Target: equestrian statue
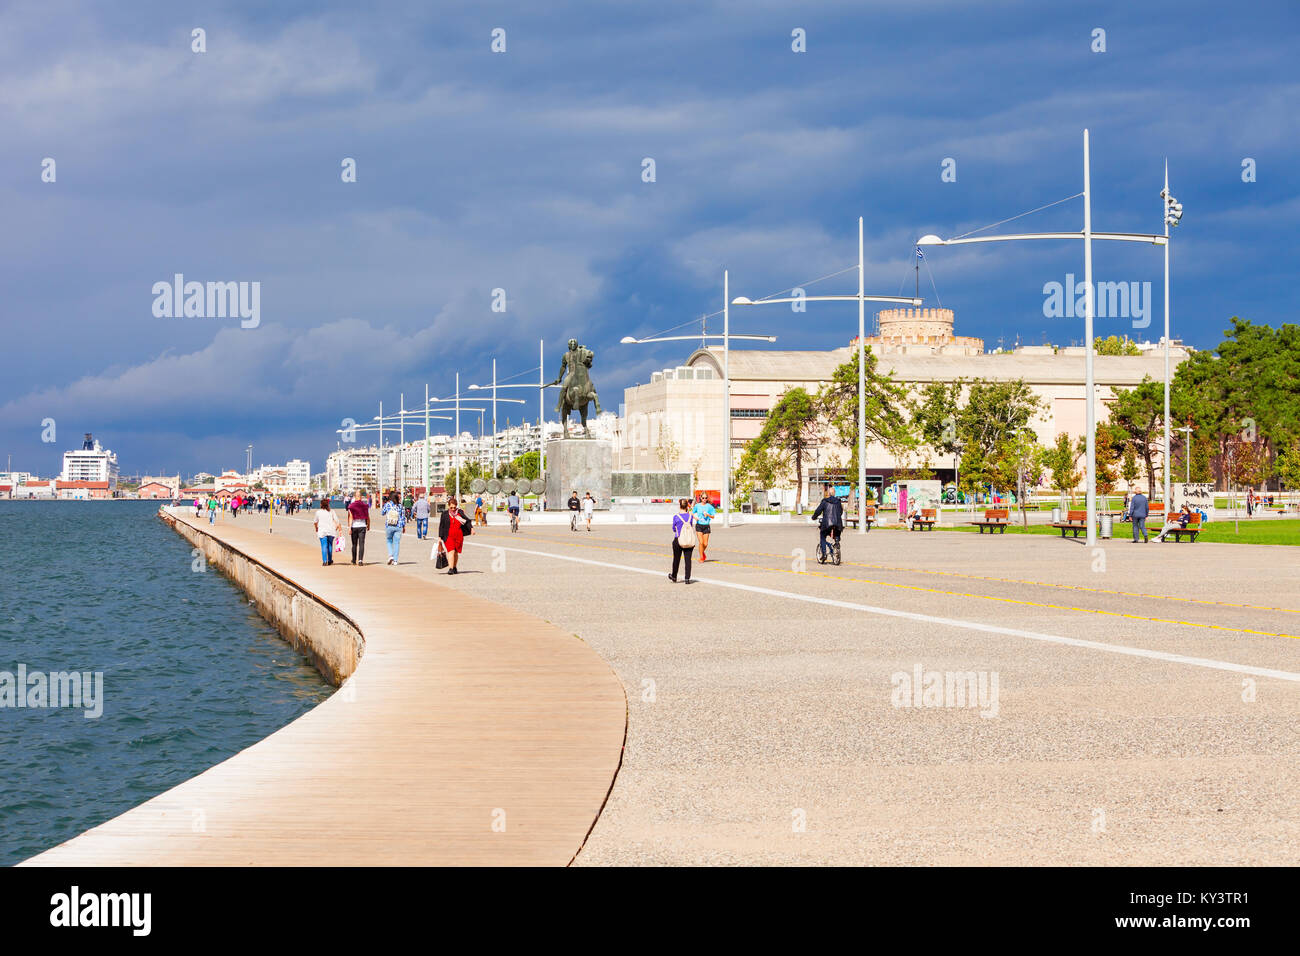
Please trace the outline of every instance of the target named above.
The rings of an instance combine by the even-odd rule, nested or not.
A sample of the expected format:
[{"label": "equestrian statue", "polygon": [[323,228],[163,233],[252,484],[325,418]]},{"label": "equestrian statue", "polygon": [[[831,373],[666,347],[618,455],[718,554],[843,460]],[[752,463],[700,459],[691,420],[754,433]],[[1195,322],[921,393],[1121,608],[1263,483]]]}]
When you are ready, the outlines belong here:
[{"label": "equestrian statue", "polygon": [[547,387],[560,386],[560,395],[557,408],[563,426],[565,439],[569,437],[569,416],[575,409],[580,412],[584,437],[591,437],[587,424],[589,402],[594,404],[596,415],[601,413],[599,401],[588,372],[595,356],[592,351],[580,345],[576,339],[569,339],[568,350],[562,358],[559,374],[554,382],[549,383]]}]

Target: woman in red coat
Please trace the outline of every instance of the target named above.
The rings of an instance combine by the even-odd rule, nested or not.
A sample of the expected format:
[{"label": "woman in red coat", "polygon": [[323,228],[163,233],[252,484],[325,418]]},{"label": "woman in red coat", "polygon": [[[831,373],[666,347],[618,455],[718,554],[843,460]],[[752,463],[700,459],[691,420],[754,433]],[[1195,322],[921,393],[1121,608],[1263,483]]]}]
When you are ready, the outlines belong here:
[{"label": "woman in red coat", "polygon": [[458,509],[455,496],[448,499],[448,508],[440,517],[438,532],[439,548],[447,554],[449,567],[447,574],[458,574],[458,557],[463,549],[463,537],[472,532],[472,520]]}]

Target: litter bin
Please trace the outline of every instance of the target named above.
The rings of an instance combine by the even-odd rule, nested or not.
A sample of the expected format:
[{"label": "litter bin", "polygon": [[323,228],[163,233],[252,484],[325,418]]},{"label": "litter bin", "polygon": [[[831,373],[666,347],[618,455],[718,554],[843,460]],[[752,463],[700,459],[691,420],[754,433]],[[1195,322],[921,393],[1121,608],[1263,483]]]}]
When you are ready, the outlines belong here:
[{"label": "litter bin", "polygon": [[1051,513],[1051,523],[1054,524],[1060,523],[1061,519],[1061,509],[1058,507],[1053,507]]},{"label": "litter bin", "polygon": [[1111,539],[1113,527],[1113,515],[1106,513],[1100,514],[1100,537],[1103,539]]}]

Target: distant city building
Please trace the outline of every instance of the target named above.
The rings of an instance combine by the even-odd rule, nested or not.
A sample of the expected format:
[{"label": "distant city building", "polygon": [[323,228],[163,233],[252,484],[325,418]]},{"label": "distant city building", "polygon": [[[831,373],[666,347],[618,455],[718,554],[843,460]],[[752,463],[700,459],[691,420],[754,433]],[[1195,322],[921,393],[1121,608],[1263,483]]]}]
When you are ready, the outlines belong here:
[{"label": "distant city building", "polygon": [[141,477],[137,493],[139,498],[170,498],[178,496],[181,486],[180,476],[146,476]]},{"label": "distant city building", "polygon": [[63,467],[58,480],[68,482],[106,482],[110,489],[116,489],[119,473],[117,456],[110,450],[104,449],[98,440],[94,440],[91,433],[85,433],[82,448],[65,452],[63,456]]},{"label": "distant city building", "polygon": [[54,481],[31,478],[27,481],[12,488],[12,498],[52,498],[55,494]]},{"label": "distant city building", "polygon": [[107,499],[113,497],[113,492],[108,481],[69,481],[57,480],[55,483],[56,497],[61,500]]},{"label": "distant city building", "polygon": [[247,491],[250,487],[250,483],[245,475],[233,470],[224,470],[221,475],[216,477],[213,483],[215,490],[232,492],[237,491]]},{"label": "distant city building", "polygon": [[375,446],[339,449],[329,455],[326,462],[327,488],[331,491],[355,492],[363,489],[372,490],[377,487],[378,461],[378,450]]}]

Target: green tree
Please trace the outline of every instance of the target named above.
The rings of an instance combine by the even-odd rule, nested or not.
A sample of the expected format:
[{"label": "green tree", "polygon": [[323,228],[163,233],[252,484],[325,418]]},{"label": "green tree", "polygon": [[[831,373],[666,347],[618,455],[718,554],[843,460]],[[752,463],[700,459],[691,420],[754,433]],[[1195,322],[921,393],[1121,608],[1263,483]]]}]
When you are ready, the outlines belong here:
[{"label": "green tree", "polygon": [[1117,451],[1121,456],[1129,449],[1144,462],[1148,484],[1148,491],[1154,495],[1157,488],[1155,457],[1163,447],[1163,385],[1147,376],[1133,389],[1117,389],[1110,407],[1108,424]]},{"label": "green tree", "polygon": [[517,457],[511,461],[500,465],[497,470],[497,478],[508,478],[533,480],[540,476],[540,451],[531,451]]},{"label": "green tree", "polygon": [[1098,355],[1117,356],[1135,356],[1142,353],[1135,343],[1126,338],[1121,340],[1118,336],[1111,335],[1104,339],[1097,337],[1094,341],[1094,350]]},{"label": "green tree", "polygon": [[786,474],[793,465],[796,486],[796,508],[802,508],[803,463],[820,440],[820,405],[804,388],[796,387],[785,392],[770,412],[759,435],[749,443],[746,453],[747,458],[752,452],[755,461],[769,458],[775,470]]},{"label": "green tree", "polygon": [[1015,485],[1016,466],[1007,463],[1008,449],[1019,445],[1021,433],[1044,405],[1024,380],[998,381],[975,379],[968,383],[964,381],[928,383],[920,389],[912,405],[912,423],[918,441],[944,455],[950,455],[961,447],[959,483],[962,490],[978,490],[986,485],[1007,488]]},{"label": "green tree", "polygon": [[472,482],[476,479],[489,477],[490,469],[484,467],[478,462],[464,462],[459,470],[453,468],[449,470],[444,481],[444,486],[449,494],[454,494],[457,488],[458,472],[459,471],[459,491],[462,496],[470,494]]},{"label": "green tree", "polygon": [[1060,494],[1063,500],[1068,495],[1072,497],[1081,477],[1080,473],[1076,466],[1078,455],[1077,449],[1067,433],[1063,432],[1057,435],[1056,443],[1045,452],[1044,463],[1051,473],[1052,488]]},{"label": "green tree", "polygon": [[1134,451],[1130,443],[1124,443],[1119,470],[1120,476],[1130,489],[1140,473]]},{"label": "green tree", "polygon": [[1300,446],[1294,445],[1278,457],[1275,463],[1274,473],[1286,487],[1289,491],[1300,489]]},{"label": "green tree", "polygon": [[[890,376],[878,373],[876,356],[868,349],[864,371],[865,391],[865,426],[867,443],[876,442],[905,453],[915,445],[907,413],[907,389]],[[852,475],[858,471],[858,358],[856,351],[850,360],[836,368],[831,381],[819,393],[816,399],[817,410],[839,443],[849,449],[850,455],[847,469]]]}]

